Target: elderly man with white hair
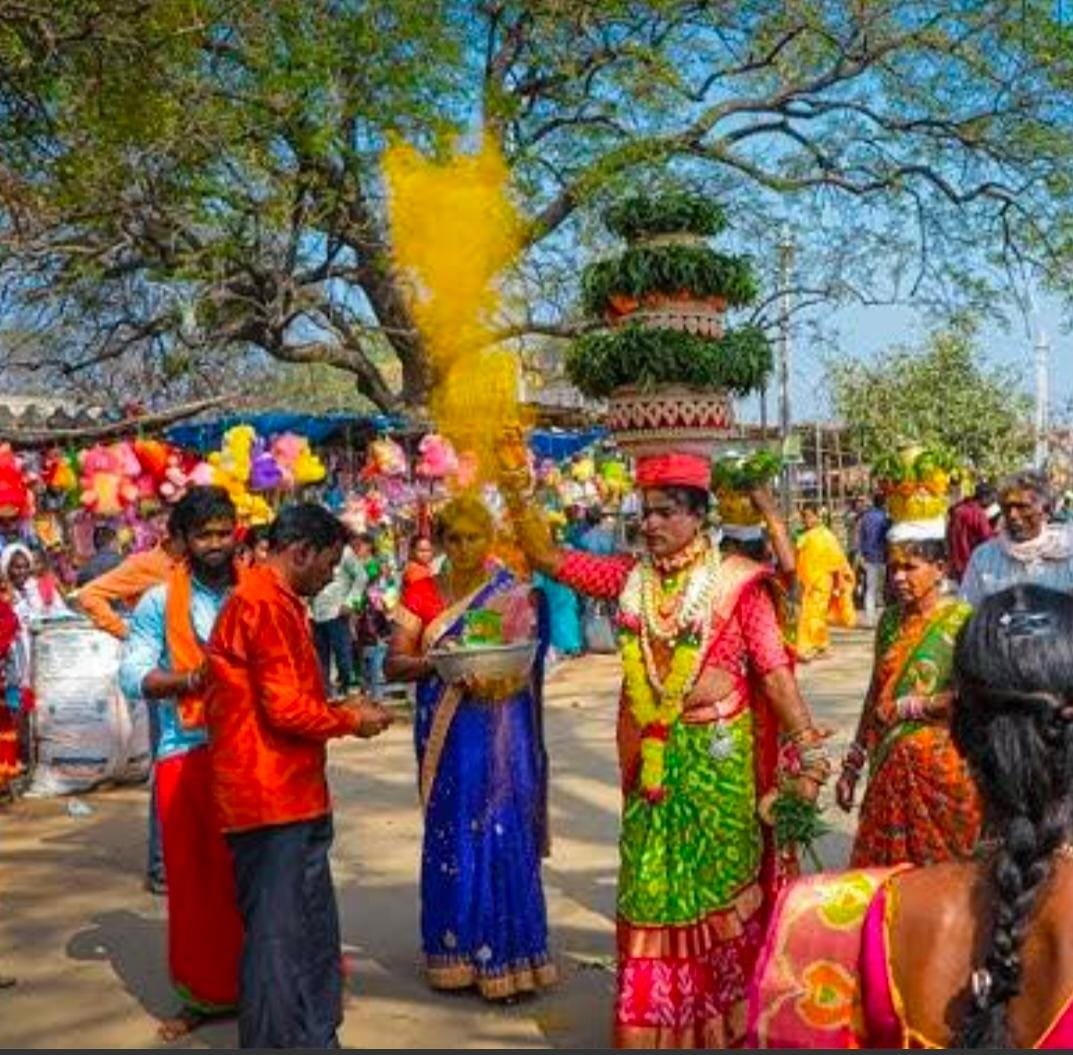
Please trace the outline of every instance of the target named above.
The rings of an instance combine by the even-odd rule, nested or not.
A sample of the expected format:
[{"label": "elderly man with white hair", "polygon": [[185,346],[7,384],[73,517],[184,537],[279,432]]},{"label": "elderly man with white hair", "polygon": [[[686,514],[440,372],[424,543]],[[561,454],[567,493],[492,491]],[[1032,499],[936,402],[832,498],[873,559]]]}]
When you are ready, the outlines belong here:
[{"label": "elderly man with white hair", "polygon": [[1051,509],[1050,489],[1044,475],[1026,470],[1008,478],[999,487],[999,503],[1002,515],[1001,526],[996,537],[978,547],[973,553],[962,580],[961,597],[974,606],[989,596],[1017,583],[1038,585],[1066,592],[1073,592],[1073,532],[1068,525],[1048,522]]}]

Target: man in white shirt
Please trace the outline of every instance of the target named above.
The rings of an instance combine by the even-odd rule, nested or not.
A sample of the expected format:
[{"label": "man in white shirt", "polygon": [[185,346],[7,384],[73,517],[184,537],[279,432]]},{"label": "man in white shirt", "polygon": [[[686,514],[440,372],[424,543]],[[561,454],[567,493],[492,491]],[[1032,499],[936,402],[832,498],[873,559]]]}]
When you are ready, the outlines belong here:
[{"label": "man in white shirt", "polygon": [[353,613],[359,609],[368,584],[366,565],[373,553],[373,538],[367,534],[354,534],[345,548],[330,583],[310,603],[314,639],[327,693],[332,696],[332,659],[343,695],[356,684],[350,619]]}]

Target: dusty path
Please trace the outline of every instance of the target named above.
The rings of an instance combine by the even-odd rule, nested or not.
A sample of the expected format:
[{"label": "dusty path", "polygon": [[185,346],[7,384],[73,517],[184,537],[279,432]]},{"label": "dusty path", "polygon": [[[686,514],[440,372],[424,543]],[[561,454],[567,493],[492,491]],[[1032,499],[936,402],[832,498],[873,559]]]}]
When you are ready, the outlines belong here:
[{"label": "dusty path", "polygon": [[[330,774],[336,800],[335,876],[343,919],[344,942],[358,960],[341,1041],[353,1047],[601,1047],[607,1043],[611,997],[618,796],[613,737],[619,666],[613,657],[590,657],[561,666],[548,681],[546,729],[553,770],[551,809],[554,846],[544,874],[555,951],[564,981],[552,994],[507,1008],[489,1007],[470,994],[440,996],[427,991],[416,968],[417,938],[416,871],[420,840],[409,726],[399,725],[375,743],[352,742],[333,746]],[[174,1010],[164,962],[163,903],[142,891],[146,793],[139,788],[99,792],[83,799],[94,810],[89,817],[69,817],[64,800],[26,801],[0,811],[0,972],[18,975],[18,987],[0,992],[0,1047],[155,1047],[155,1018]],[[850,736],[868,675],[869,645],[864,633],[840,636],[833,659],[803,669],[802,682],[822,722],[839,729],[838,752]],[[234,1046],[234,1024],[221,1022],[194,1034],[185,1047]],[[845,862],[846,821],[831,817],[842,826],[824,845],[824,860],[833,867]]]}]

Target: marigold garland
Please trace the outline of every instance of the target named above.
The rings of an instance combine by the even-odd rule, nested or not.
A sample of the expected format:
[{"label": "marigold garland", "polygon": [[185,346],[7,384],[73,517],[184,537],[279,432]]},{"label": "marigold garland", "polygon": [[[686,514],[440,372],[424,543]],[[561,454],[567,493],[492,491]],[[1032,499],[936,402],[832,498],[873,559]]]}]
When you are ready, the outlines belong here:
[{"label": "marigold garland", "polygon": [[624,629],[621,634],[621,645],[626,691],[631,713],[641,730],[641,763],[640,784],[642,792],[650,801],[660,801],[664,794],[666,737],[682,712],[685,697],[692,685],[699,662],[699,645],[694,637],[682,639],[675,646],[669,672],[659,696],[654,690],[647,672],[639,636]]},{"label": "marigold garland", "polygon": [[660,681],[651,654],[649,639],[655,614],[643,600],[651,598],[656,572],[646,562],[639,567],[624,593],[619,635],[626,695],[630,711],[641,733],[641,758],[640,789],[646,799],[654,805],[665,798],[665,764],[666,742],[683,709],[686,697],[693,687],[710,644],[710,609],[718,575],[718,554],[709,550],[687,576],[683,588],[683,602],[678,612],[679,623],[666,678]]}]

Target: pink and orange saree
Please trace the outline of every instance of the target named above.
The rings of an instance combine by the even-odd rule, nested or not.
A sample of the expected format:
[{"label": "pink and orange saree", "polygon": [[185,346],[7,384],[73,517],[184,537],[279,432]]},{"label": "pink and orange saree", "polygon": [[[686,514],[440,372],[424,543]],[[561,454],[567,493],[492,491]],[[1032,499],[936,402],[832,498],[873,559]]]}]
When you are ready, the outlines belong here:
[{"label": "pink and orange saree", "polygon": [[[804,877],[783,891],[777,903],[750,994],[748,1044],[755,1048],[884,1049],[915,1049],[944,1048],[944,1044],[913,1029],[906,1020],[891,963],[889,935],[894,898],[889,880],[912,866],[880,868]],[[1040,1049],[1073,1049],[1073,995],[1032,1047]]]}]

